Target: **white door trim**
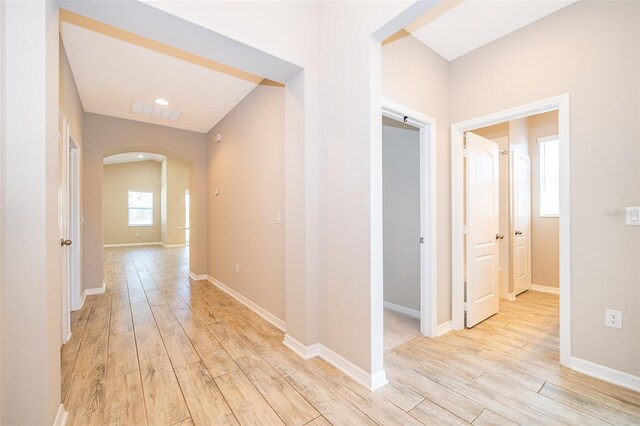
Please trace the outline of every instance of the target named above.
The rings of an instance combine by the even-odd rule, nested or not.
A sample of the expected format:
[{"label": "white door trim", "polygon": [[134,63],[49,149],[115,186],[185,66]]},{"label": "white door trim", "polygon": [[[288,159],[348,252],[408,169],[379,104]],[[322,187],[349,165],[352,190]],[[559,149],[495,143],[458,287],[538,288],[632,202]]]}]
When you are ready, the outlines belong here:
[{"label": "white door trim", "polygon": [[[421,246],[420,313],[420,322],[421,334],[430,337],[437,337],[437,310],[436,273],[437,269],[436,250],[436,211],[435,207],[436,185],[436,154],[435,150],[436,142],[436,119],[382,97],[382,115],[389,118],[412,125],[418,128],[420,132],[420,203],[421,209],[420,220],[421,236],[425,238],[424,242]],[[382,161],[374,166],[380,169],[375,172],[382,175]],[[373,331],[378,332],[383,336],[383,329]],[[382,185],[378,189],[382,194]],[[382,263],[384,259],[376,259]],[[378,314],[383,316],[383,310]]]},{"label": "white door trim", "polygon": [[461,330],[464,326],[464,198],[464,163],[463,158],[464,132],[483,127],[554,110],[559,110],[560,170],[560,283],[560,363],[564,366],[571,367],[571,320],[570,225],[570,94],[561,95],[451,125],[452,215],[452,330]]}]

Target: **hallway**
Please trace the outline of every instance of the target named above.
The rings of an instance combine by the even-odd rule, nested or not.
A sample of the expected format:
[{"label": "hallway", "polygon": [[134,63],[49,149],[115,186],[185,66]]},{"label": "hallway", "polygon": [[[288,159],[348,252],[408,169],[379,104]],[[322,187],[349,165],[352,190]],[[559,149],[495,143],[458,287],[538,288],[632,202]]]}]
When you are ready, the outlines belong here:
[{"label": "hallway", "polygon": [[558,363],[557,296],[532,292],[521,295],[516,302],[502,302],[500,313],[471,330],[452,332],[438,339],[416,338],[385,353],[385,367],[390,384],[373,394],[319,358],[303,361],[281,344],[284,334],[206,281],[188,281],[188,248],[141,247],[105,249],[106,294],[88,297],[82,310],[72,313],[72,340],[62,347],[62,388],[64,405],[69,412],[69,424],[185,425],[252,424],[471,424],[640,424],[640,394],[561,368]]}]

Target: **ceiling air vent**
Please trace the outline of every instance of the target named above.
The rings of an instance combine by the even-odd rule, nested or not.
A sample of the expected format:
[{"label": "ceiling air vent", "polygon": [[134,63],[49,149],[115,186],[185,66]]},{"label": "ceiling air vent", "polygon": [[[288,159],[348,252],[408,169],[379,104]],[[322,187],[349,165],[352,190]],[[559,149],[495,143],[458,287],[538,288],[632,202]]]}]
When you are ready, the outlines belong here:
[{"label": "ceiling air vent", "polygon": [[182,112],[175,110],[154,105],[132,101],[131,112],[133,113],[140,114],[165,120],[178,121],[182,114]]}]

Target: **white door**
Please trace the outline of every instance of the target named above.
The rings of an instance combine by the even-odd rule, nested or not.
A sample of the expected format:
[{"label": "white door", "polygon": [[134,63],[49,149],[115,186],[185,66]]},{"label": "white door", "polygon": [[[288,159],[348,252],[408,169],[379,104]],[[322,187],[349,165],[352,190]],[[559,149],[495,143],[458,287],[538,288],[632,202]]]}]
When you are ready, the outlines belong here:
[{"label": "white door", "polygon": [[63,114],[60,112],[59,121],[59,180],[58,197],[59,219],[59,226],[61,253],[60,259],[61,263],[62,283],[62,296],[61,337],[62,343],[66,343],[70,336],[70,299],[69,295],[70,265],[70,253],[69,246],[72,242],[68,239],[70,234],[70,222],[69,217],[70,213],[69,204],[70,195],[69,162],[70,149],[69,138],[69,127]]},{"label": "white door", "polygon": [[531,285],[531,241],[530,237],[531,227],[531,178],[530,157],[513,151],[511,155],[511,185],[513,245],[512,243],[512,255],[514,290],[516,295],[530,289]]},{"label": "white door", "polygon": [[467,229],[466,252],[467,283],[466,290],[466,326],[471,327],[497,313],[499,308],[499,296],[498,277],[499,257],[498,240],[504,237],[499,234],[499,156],[497,143],[472,133],[466,133],[467,146],[466,171],[466,217]]}]

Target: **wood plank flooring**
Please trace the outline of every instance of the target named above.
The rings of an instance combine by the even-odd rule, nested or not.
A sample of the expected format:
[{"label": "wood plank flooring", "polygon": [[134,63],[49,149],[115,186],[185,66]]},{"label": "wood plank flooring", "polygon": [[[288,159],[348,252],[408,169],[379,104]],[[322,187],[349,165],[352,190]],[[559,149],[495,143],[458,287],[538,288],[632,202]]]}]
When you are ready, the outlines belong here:
[{"label": "wood plank flooring", "polygon": [[229,424],[346,425],[400,424],[453,425],[547,425],[640,424],[640,394],[565,369],[558,364],[558,296],[532,292],[523,293],[515,302],[501,302],[501,313],[471,329],[431,339],[418,336],[385,352],[385,369],[391,383],[373,394],[322,360],[303,361],[281,344],[283,333],[209,283],[188,281],[188,249],[151,247],[105,249],[105,295],[88,296],[83,308],[72,314],[72,340],[62,347],[62,394],[70,425],[225,425]]}]

